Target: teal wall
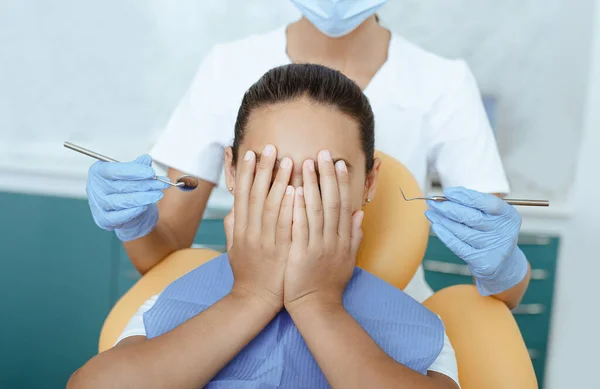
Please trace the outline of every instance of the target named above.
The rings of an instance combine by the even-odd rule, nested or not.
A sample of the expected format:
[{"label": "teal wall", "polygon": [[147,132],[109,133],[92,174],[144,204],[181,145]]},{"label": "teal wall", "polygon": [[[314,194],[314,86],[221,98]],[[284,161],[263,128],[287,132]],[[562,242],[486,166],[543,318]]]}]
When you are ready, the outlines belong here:
[{"label": "teal wall", "polygon": [[100,230],[93,222],[86,201],[82,200],[0,193],[0,258],[2,265],[0,272],[1,319],[0,328],[0,388],[64,388],[70,374],[96,352],[98,335],[104,319],[116,298],[116,286],[114,282],[120,244],[111,233]]},{"label": "teal wall", "polygon": [[[139,278],[120,243],[112,233],[100,230],[92,220],[86,200],[0,193],[0,259],[3,265],[0,271],[0,312],[0,388],[64,388],[70,375],[96,353],[98,337],[103,321],[113,304]],[[557,255],[559,241],[556,237],[523,236],[519,244],[530,260],[535,276],[522,304],[514,313],[532,357],[539,382],[543,382]],[[427,280],[435,290],[454,283],[470,283],[471,279],[463,263],[445,248],[438,239],[432,236],[424,260]],[[224,249],[225,239],[221,220],[204,220],[195,241],[218,250]]]}]

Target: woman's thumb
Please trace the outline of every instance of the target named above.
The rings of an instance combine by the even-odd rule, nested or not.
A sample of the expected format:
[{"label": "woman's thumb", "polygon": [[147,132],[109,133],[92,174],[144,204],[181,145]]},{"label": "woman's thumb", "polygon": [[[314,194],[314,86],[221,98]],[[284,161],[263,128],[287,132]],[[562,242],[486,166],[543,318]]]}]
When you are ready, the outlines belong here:
[{"label": "woman's thumb", "polygon": [[228,213],[224,219],[224,228],[226,236],[227,246],[227,250],[229,251],[233,243],[234,218],[234,212],[233,207],[229,213]]},{"label": "woman's thumb", "polygon": [[358,254],[358,250],[362,241],[363,237],[362,224],[364,217],[364,213],[361,209],[353,215],[352,223],[351,242],[351,247],[352,253],[354,257]]}]

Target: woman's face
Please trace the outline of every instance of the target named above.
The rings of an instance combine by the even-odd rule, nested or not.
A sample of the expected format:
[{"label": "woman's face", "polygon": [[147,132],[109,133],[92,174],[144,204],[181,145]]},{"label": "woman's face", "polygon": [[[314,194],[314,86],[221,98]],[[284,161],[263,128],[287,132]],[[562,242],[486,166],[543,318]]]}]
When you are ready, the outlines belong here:
[{"label": "woman's face", "polygon": [[[305,98],[255,110],[250,114],[244,138],[237,155],[242,156],[249,150],[255,152],[259,161],[265,145],[274,145],[277,151],[277,160],[288,156],[293,162],[293,171],[289,185],[296,187],[302,186],[302,163],[308,159],[317,160],[318,153],[323,150],[329,150],[334,161],[344,160],[348,167],[353,208],[357,210],[361,208],[367,198],[373,199],[380,163],[377,159],[372,170],[367,176],[365,166],[365,157],[360,143],[358,125],[355,121],[337,110],[312,102]],[[226,174],[227,186],[235,188],[235,167],[232,162],[232,150],[228,148],[226,154]],[[237,158],[239,163],[243,158]]]}]

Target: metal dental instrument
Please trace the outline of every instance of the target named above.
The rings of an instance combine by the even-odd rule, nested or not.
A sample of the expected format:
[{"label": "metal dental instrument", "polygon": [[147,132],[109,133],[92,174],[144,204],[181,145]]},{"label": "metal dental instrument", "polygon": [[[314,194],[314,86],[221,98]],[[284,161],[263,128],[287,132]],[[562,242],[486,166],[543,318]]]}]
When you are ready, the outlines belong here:
[{"label": "metal dental instrument", "polygon": [[[173,187],[176,187],[183,191],[190,191],[196,189],[198,185],[198,180],[190,175],[183,175],[178,177],[175,183],[165,180],[155,176],[154,179],[169,185]],[[69,142],[64,142],[64,147],[71,149],[80,153],[105,162],[120,162],[114,159],[92,151],[79,146]]]},{"label": "metal dental instrument", "polygon": [[[519,206],[530,206],[549,207],[549,200],[539,200],[517,199],[501,199],[510,205]],[[401,188],[400,189],[401,193],[405,201],[422,200],[428,200],[440,202],[449,200],[444,196],[419,197],[407,198]]]}]

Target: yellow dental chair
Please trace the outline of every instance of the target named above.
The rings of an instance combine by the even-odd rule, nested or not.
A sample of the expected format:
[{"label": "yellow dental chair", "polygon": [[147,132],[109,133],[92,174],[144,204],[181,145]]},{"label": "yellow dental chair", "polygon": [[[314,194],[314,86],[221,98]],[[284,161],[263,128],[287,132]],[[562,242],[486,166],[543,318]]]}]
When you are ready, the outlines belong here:
[{"label": "yellow dental chair", "polygon": [[[511,313],[505,304],[492,297],[481,297],[473,285],[459,285],[440,290],[423,304],[443,319],[447,333],[455,351],[458,363],[460,384],[463,389],[532,389],[538,387],[532,364],[518,327]],[[409,195],[415,196],[421,193],[417,183],[411,174],[400,162],[382,153],[377,154],[383,160],[375,199],[365,207],[365,218],[363,224],[364,237],[358,256],[357,265],[401,289],[407,285],[420,264],[426,249],[429,233],[429,224],[424,215],[426,202],[406,202],[401,199],[399,186]],[[106,319],[100,335],[99,346],[100,352],[112,347],[130,319],[143,303],[152,296],[159,293],[174,280],[220,254],[215,251],[203,249],[185,249],[172,254],[141,278],[116,304]]]}]

